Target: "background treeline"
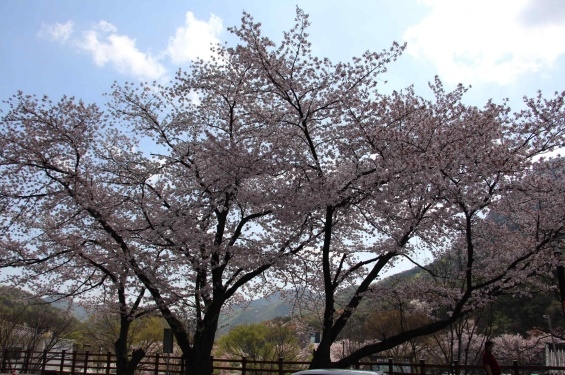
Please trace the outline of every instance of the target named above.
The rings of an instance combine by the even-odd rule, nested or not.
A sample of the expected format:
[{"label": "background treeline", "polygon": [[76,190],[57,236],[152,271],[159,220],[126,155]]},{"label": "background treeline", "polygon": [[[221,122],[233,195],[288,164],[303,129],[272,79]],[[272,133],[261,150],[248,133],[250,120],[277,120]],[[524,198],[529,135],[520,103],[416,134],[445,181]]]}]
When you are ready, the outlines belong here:
[{"label": "background treeline", "polygon": [[[519,358],[529,363],[544,364],[544,350],[547,343],[558,342],[565,331],[565,321],[557,295],[553,292],[547,291],[521,296],[502,296],[445,329],[434,334],[415,339],[371,358],[375,359],[392,357],[398,360],[414,360],[425,359],[433,363],[452,363],[454,359],[467,364],[477,363],[482,346],[487,338],[499,341],[501,361],[508,362]],[[61,350],[71,344],[75,350],[84,350],[85,346],[97,353],[114,352],[114,344],[119,334],[119,317],[103,309],[90,309],[85,316],[85,310],[59,301],[52,304],[36,299],[30,294],[19,289],[0,286],[0,349]],[[278,313],[291,314],[292,307],[282,294],[278,293],[270,298],[257,300],[224,316],[222,329],[217,337],[214,355],[224,358],[237,358],[245,356],[250,360],[276,360],[280,357],[290,360],[309,360],[316,345],[315,340],[320,331],[319,322],[314,314],[304,314],[299,318],[272,316]],[[390,300],[377,310],[368,302],[362,305],[351,323],[340,335],[332,349],[332,356],[335,361],[369,342],[379,341],[426,322],[428,318]],[[127,344],[129,352],[141,348],[148,354],[162,352],[163,328],[167,326],[162,318],[150,314],[132,322]],[[415,273],[411,271],[382,282],[387,284],[405,278],[414,277]],[[175,346],[176,355],[180,353]]]}]

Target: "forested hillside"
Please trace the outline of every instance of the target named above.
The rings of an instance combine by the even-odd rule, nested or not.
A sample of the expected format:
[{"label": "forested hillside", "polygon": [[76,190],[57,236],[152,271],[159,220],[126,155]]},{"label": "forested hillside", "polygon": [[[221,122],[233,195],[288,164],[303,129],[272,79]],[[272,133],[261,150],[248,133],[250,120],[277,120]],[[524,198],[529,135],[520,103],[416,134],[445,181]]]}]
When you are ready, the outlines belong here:
[{"label": "forested hillside", "polygon": [[23,290],[0,285],[0,349],[8,349],[19,348],[41,350],[45,349],[49,350],[57,346],[62,340],[74,338],[80,323],[73,315],[70,308],[64,309],[55,308],[46,302],[36,298]]}]

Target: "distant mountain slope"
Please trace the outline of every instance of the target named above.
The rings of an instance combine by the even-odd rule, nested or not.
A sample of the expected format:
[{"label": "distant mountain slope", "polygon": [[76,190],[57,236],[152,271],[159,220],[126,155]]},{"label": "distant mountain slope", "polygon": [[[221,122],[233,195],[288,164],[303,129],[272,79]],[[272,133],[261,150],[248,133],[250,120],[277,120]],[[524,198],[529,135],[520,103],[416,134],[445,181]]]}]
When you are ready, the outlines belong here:
[{"label": "distant mountain slope", "polygon": [[[77,305],[78,304],[73,304],[70,308],[71,313],[74,317],[83,322],[88,318],[88,314],[86,310],[82,307]],[[43,299],[50,304],[50,306],[54,307],[61,310],[67,310],[69,307],[69,302],[62,300],[57,301],[48,299]]]},{"label": "distant mountain slope", "polygon": [[[217,337],[221,336],[237,325],[258,323],[271,320],[280,317],[286,317],[290,316],[292,307],[290,302],[283,297],[282,293],[276,293],[269,297],[253,300],[247,304],[233,307],[231,311],[221,315]],[[413,277],[422,270],[416,267],[402,272],[386,278],[378,283],[390,283],[400,278],[406,278]],[[341,296],[337,296],[337,301],[344,301],[348,295],[353,293],[353,288],[344,291]]]},{"label": "distant mountain slope", "polygon": [[[10,307],[25,301],[32,301],[35,299],[31,293],[18,288],[5,286],[0,284],[0,305]],[[57,301],[53,298],[44,298],[40,300],[36,300],[37,304],[47,303],[49,306],[57,309],[66,311],[69,307],[68,302],[63,300]],[[73,316],[80,321],[84,321],[88,316],[86,310],[80,306],[73,304],[70,309]]]},{"label": "distant mountain slope", "polygon": [[230,312],[221,315],[217,337],[221,336],[226,333],[232,328],[238,325],[245,324],[259,323],[265,321],[271,320],[278,317],[286,317],[290,315],[291,305],[282,297],[281,293],[277,293],[267,298],[256,299],[243,306],[235,306]]}]

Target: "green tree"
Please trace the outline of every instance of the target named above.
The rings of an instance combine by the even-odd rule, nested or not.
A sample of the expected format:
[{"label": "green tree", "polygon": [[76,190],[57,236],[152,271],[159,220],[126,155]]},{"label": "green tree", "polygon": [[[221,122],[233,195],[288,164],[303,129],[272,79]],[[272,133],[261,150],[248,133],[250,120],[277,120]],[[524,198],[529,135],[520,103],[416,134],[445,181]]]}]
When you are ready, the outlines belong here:
[{"label": "green tree", "polygon": [[263,369],[270,369],[273,365],[255,364],[251,362],[256,361],[275,361],[282,356],[287,362],[299,359],[300,349],[296,330],[290,323],[275,322],[244,325],[239,325],[217,341],[218,349],[217,355],[233,358],[245,357],[251,363],[246,367],[256,369],[255,373],[259,373]]},{"label": "green tree", "polygon": [[[120,328],[120,317],[116,314],[112,314],[108,312],[100,312],[90,316],[81,329],[81,340],[82,344],[90,344],[94,350],[115,352],[115,342],[119,336]],[[126,344],[128,354],[134,350],[140,348],[146,353],[156,352],[159,348],[159,344],[162,340],[163,330],[163,320],[156,316],[149,315],[133,320],[129,328],[129,332]]]}]

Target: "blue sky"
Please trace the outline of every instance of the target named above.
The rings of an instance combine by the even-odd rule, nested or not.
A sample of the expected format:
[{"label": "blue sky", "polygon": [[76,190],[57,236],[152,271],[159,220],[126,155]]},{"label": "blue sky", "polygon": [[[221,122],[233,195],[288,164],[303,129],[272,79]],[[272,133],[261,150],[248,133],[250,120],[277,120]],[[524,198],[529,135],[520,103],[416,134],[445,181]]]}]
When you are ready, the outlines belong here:
[{"label": "blue sky", "polygon": [[335,60],[348,60],[368,49],[377,51],[389,47],[392,42],[408,42],[408,49],[383,78],[389,82],[383,90],[399,89],[415,83],[417,92],[428,94],[427,83],[437,74],[449,88],[460,82],[473,87],[466,99],[473,104],[483,104],[490,96],[497,102],[507,97],[517,104],[523,95],[533,96],[538,88],[547,94],[565,89],[565,0],[368,0],[364,1],[304,0],[285,1],[281,0],[164,0],[160,1],[72,0],[1,0],[0,7],[3,20],[0,24],[0,99],[6,99],[18,90],[31,94],[47,94],[55,99],[64,94],[81,98],[88,102],[104,102],[102,94],[109,91],[113,81],[168,81],[179,67],[186,67],[195,56],[208,57],[208,45],[213,42],[235,42],[225,28],[239,24],[243,9],[252,14],[256,21],[262,22],[264,34],[276,40],[292,25],[297,4],[309,14],[312,24],[310,32],[314,53]]}]

